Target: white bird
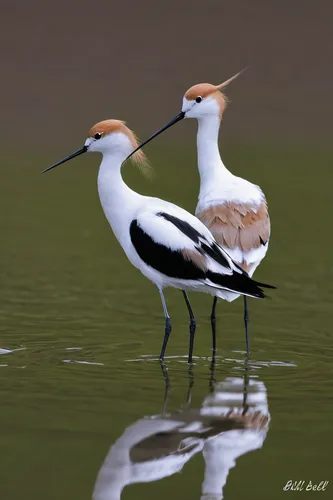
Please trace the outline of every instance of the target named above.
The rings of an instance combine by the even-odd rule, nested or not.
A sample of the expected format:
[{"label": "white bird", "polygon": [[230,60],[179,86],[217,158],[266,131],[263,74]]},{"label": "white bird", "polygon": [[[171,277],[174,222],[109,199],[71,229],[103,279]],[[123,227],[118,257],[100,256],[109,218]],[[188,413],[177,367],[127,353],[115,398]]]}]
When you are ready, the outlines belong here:
[{"label": "white bird", "polygon": [[[221,91],[241,73],[239,73],[226,81],[216,86],[208,83],[197,84],[188,89],[183,98],[182,111],[167,124],[142,143],[140,148],[168,128],[184,118],[194,118],[198,120],[197,144],[198,166],[200,177],[200,187],[198,203],[195,214],[210,230],[216,240],[234,261],[252,277],[255,270],[267,252],[270,235],[270,222],[266,199],[260,187],[232,174],[225,166],[221,158],[218,145],[218,137],[220,125],[227,103],[226,98]],[[211,316],[211,322],[213,337],[213,353],[216,349],[216,311],[217,296],[215,296]],[[248,326],[248,312],[247,299],[244,294],[244,317],[247,352],[249,349]],[[230,302],[238,298],[240,294],[230,292],[221,297]]]},{"label": "white bird", "polygon": [[[226,298],[232,292],[259,298],[266,297],[260,287],[274,288],[269,285],[258,283],[250,279],[245,271],[236,265],[225,251],[221,248],[205,225],[197,218],[176,205],[157,198],[143,196],[135,192],[126,185],[121,174],[121,168],[124,161],[133,150],[138,147],[138,142],[132,131],[120,120],[105,120],[94,125],[90,130],[84,146],[59,162],[44,170],[43,173],[85,152],[100,152],[103,156],[98,175],[98,192],[105,215],[115,235],[131,263],[158,287],[162,302],[165,318],[165,332],[160,358],[163,359],[171,328],[171,323],[163,292],[164,288],[169,286],[182,290],[190,317],[190,341],[188,362],[192,362],[193,347],[196,322],[185,290],[193,290],[207,292],[216,297]],[[141,150],[132,157],[140,165],[144,165],[147,160]]]}]

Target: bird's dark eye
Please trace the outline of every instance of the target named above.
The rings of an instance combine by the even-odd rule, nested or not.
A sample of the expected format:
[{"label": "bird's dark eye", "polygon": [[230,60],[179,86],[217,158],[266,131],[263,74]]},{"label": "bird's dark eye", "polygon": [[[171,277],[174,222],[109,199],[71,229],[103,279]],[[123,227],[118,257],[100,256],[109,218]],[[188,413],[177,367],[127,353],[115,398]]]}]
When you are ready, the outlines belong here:
[{"label": "bird's dark eye", "polygon": [[97,141],[98,140],[102,137],[101,133],[97,132],[98,133],[95,133],[94,137]]},{"label": "bird's dark eye", "polygon": [[198,104],[199,103],[202,101],[202,97],[201,96],[197,96],[195,100]]}]

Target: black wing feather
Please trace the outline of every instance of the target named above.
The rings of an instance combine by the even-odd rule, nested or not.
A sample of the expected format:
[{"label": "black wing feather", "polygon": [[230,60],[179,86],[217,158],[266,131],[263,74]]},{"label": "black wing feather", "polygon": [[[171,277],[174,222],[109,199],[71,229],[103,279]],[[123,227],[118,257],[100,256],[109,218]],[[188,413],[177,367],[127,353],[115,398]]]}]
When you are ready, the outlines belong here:
[{"label": "black wing feather", "polygon": [[220,265],[230,270],[230,266],[228,261],[224,256],[220,249],[216,243],[211,244],[211,245],[204,243],[202,243],[201,246],[202,250]]},{"label": "black wing feather", "polygon": [[206,277],[212,281],[213,283],[218,285],[229,290],[243,294],[249,295],[258,298],[264,298],[265,296],[264,292],[258,287],[255,281],[254,281],[245,274],[235,273],[232,275],[223,275],[209,271],[206,273]]},{"label": "black wing feather", "polygon": [[[156,215],[164,218],[176,226],[179,230],[193,241],[196,245],[196,249],[201,253],[205,253],[208,255],[219,264],[228,269],[231,269],[228,260],[224,257],[222,248],[218,244],[214,242],[212,243],[207,240],[204,235],[203,235],[190,225],[189,223],[169,214],[161,212],[156,214]],[[243,270],[240,271],[244,272]]]},{"label": "black wing feather", "polygon": [[174,251],[161,244],[154,241],[139,225],[137,220],[133,220],[130,226],[130,232],[131,240],[136,251],[142,260],[148,265],[169,277],[187,280],[198,280],[205,279],[205,272],[190,261],[185,259],[180,251]]},{"label": "black wing feather", "polygon": [[199,232],[194,228],[187,222],[183,220],[171,215],[164,212],[160,212],[155,215],[162,217],[176,226],[179,230],[193,241],[196,243],[199,243],[199,238],[203,238],[203,237],[200,232]]},{"label": "black wing feather", "polygon": [[[191,261],[187,260],[181,252],[173,250],[155,241],[143,230],[136,219],[130,224],[130,235],[133,246],[140,257],[146,264],[165,275],[171,278],[176,278],[186,280],[209,280],[214,284],[234,292],[248,295],[259,298],[265,298],[264,292],[258,287],[276,288],[272,286],[257,282],[248,277],[247,273],[234,263],[241,272],[234,272],[230,275],[214,272],[207,270],[206,272],[197,266]],[[196,244],[195,246],[198,252],[208,255],[219,264],[225,268],[232,269],[223,254],[223,251],[216,242],[211,243],[201,234],[187,222],[163,212],[155,214],[162,217],[173,224]]]}]

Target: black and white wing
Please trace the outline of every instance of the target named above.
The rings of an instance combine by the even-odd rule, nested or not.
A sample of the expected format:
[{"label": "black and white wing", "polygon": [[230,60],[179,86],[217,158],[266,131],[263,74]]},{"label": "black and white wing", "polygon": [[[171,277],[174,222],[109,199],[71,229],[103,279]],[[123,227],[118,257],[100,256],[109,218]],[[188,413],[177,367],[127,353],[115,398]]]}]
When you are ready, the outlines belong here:
[{"label": "black and white wing", "polygon": [[149,209],[140,211],[130,225],[130,235],[132,243],[139,257],[149,266],[158,271],[167,277],[185,281],[194,280],[213,288],[223,289],[256,297],[264,297],[263,293],[255,282],[249,278],[245,272],[240,268],[216,242],[208,229],[196,218],[184,210],[167,203],[158,211]]}]

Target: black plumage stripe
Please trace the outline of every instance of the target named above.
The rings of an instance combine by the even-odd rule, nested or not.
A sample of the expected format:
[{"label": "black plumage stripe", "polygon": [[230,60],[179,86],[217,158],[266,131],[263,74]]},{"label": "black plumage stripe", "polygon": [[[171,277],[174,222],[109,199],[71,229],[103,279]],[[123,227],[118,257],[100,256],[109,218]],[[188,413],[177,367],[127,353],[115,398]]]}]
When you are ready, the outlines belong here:
[{"label": "black plumage stripe", "polygon": [[207,245],[209,244],[202,243],[201,247],[203,251],[219,264],[228,269],[231,269],[227,259],[224,256],[221,250],[216,243],[211,244],[213,245]]},{"label": "black plumage stripe", "polygon": [[187,222],[183,220],[171,215],[164,212],[160,212],[155,215],[162,217],[173,224],[182,232],[194,242],[199,244],[199,238],[203,238],[203,236],[194,228]]},{"label": "black plumage stripe", "polygon": [[187,280],[201,280],[205,279],[205,272],[190,261],[185,259],[180,251],[174,251],[163,245],[154,241],[139,225],[137,220],[132,220],[130,227],[130,235],[133,246],[140,257],[146,264],[165,275],[169,277]]},{"label": "black plumage stripe", "polygon": [[204,252],[214,260],[225,268],[230,269],[229,261],[224,257],[222,249],[214,242],[210,244],[204,236],[194,228],[187,222],[183,220],[171,215],[164,212],[161,212],[156,215],[161,216],[173,224],[182,232],[194,242],[198,244],[196,247],[200,253]]}]

